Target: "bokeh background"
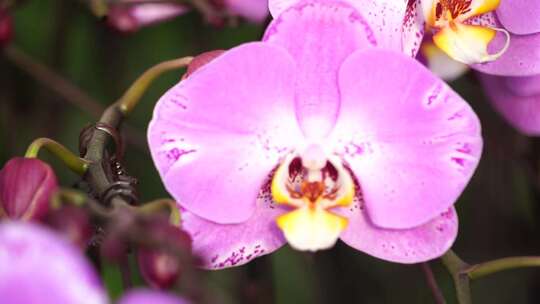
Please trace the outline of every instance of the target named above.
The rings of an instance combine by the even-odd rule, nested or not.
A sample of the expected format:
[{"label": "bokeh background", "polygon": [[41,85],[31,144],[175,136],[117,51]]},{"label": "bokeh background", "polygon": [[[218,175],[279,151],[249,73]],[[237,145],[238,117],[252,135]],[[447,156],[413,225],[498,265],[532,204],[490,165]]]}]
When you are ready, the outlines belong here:
[{"label": "bokeh background", "polygon": [[[241,22],[236,26],[217,28],[206,24],[198,13],[193,12],[162,24],[143,29],[134,34],[122,35],[106,26],[105,22],[93,16],[87,8],[75,0],[29,0],[14,11],[15,35],[13,46],[56,71],[75,84],[98,103],[91,105],[63,98],[52,89],[37,82],[10,56],[0,53],[0,166],[12,157],[23,155],[28,144],[36,137],[52,137],[77,152],[79,131],[97,119],[99,106],[103,107],[117,99],[136,77],[146,69],[161,61],[218,49],[227,49],[244,42],[260,39],[266,25]],[[540,174],[540,141],[520,135],[504,122],[490,106],[474,74],[470,72],[451,84],[476,110],[483,124],[485,147],[482,160],[474,178],[457,204],[460,221],[460,231],[454,250],[467,262],[474,263],[507,256],[540,254]],[[434,303],[420,265],[401,265],[381,261],[354,250],[341,243],[333,249],[313,254],[293,251],[287,246],[272,255],[257,259],[247,265],[231,269],[202,273],[204,287],[223,303],[276,303],[280,304],[323,303]],[[167,196],[152,163],[146,144],[146,128],[156,99],[181,78],[181,72],[170,72],[158,80],[147,93],[129,121],[131,139],[126,156],[126,167],[129,173],[139,179],[139,189],[143,201]],[[522,269],[496,274],[471,282],[474,303],[540,303],[540,270]],[[432,261],[431,266],[449,303],[455,303],[452,280],[439,261]],[[121,291],[120,275],[114,267],[105,267],[103,276],[110,294],[116,298]],[[51,163],[64,186],[70,186],[77,182],[77,177],[44,152],[42,158]],[[138,275],[134,274],[136,284],[143,284]]]}]

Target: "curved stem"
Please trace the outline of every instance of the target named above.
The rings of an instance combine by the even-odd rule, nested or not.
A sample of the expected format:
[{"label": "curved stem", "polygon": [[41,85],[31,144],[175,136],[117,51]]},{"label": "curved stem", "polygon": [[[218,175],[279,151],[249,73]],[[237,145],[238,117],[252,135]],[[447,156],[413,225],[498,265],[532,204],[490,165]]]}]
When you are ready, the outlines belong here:
[{"label": "curved stem", "polygon": [[59,143],[51,139],[47,138],[39,138],[34,140],[28,148],[25,154],[25,157],[30,158],[37,158],[38,155],[41,149],[44,148],[54,155],[70,168],[74,172],[79,175],[84,175],[88,168],[89,164],[88,162],[74,154],[65,147]]},{"label": "curved stem", "polygon": [[158,212],[166,208],[170,213],[170,223],[175,226],[180,226],[181,218],[179,209],[175,201],[168,199],[161,199],[149,202],[139,207],[138,210],[145,213],[153,213]]},{"label": "curved stem", "polygon": [[504,258],[474,265],[468,267],[461,271],[471,279],[476,279],[498,272],[511,269],[527,267],[540,267],[540,256],[526,256],[522,257],[514,257]]},{"label": "curved stem", "polygon": [[165,72],[176,69],[185,67],[192,61],[193,57],[184,57],[182,58],[163,62],[156,65],[149,69],[140,76],[131,86],[117,102],[120,110],[124,116],[127,116],[134,108],[151,83],[159,76]]},{"label": "curved stem", "polygon": [[436,281],[435,277],[431,268],[428,262],[425,262],[420,264],[423,272],[425,276],[427,283],[432,293],[436,304],[445,304],[446,302],[442,293]]},{"label": "curved stem", "polygon": [[469,277],[462,271],[470,266],[463,261],[451,250],[448,250],[441,258],[444,265],[453,278],[456,292],[457,299],[459,304],[471,304],[472,302],[469,281]]},{"label": "curved stem", "polygon": [[92,199],[88,197],[85,193],[72,189],[60,189],[51,196],[51,206],[53,209],[57,209],[61,207],[64,202],[66,202],[75,206],[80,207],[87,205],[90,211],[94,214],[103,218],[107,218],[111,216],[109,211],[105,208]]}]

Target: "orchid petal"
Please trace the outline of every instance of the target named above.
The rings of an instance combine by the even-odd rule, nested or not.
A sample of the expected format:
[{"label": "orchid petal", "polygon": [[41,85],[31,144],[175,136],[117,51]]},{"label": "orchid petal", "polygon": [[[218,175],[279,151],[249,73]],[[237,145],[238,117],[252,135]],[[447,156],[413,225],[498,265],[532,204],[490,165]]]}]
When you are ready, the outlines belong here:
[{"label": "orchid petal", "polygon": [[190,302],[186,300],[161,291],[152,290],[148,289],[132,289],[126,293],[119,301],[118,304],[189,304]]},{"label": "orchid petal", "polygon": [[106,295],[93,268],[78,249],[74,247],[60,236],[45,227],[29,223],[7,221],[0,224],[0,298],[2,303],[43,303],[70,304],[74,303],[83,304],[104,304],[108,303]]},{"label": "orchid petal", "polygon": [[468,104],[445,84],[416,61],[400,54],[381,50],[358,51],[346,60],[340,71],[341,106],[339,119],[331,138],[331,145],[339,148],[337,152],[349,165],[358,180],[365,199],[367,212],[375,225],[386,228],[408,229],[425,223],[452,206],[470,179],[479,161],[482,145],[479,120]]},{"label": "orchid petal", "polygon": [[[510,124],[524,134],[531,136],[540,136],[540,76],[530,77],[505,77],[482,74],[480,74],[480,79],[484,87],[486,93],[495,107]],[[533,82],[536,82],[536,87],[533,86]]]},{"label": "orchid petal", "polygon": [[339,92],[337,84],[337,77],[339,68],[344,60],[357,49],[371,47],[377,44],[373,31],[360,14],[353,8],[345,4],[337,2],[322,2],[316,1],[294,6],[280,14],[269,26],[263,40],[271,44],[277,45],[288,51],[293,57],[297,64],[296,97],[296,114],[302,130],[308,138],[324,138],[333,127],[339,107]]},{"label": "orchid petal", "polygon": [[208,269],[219,269],[242,265],[257,257],[271,253],[286,243],[282,233],[277,226],[275,219],[288,210],[273,204],[268,185],[259,194],[255,213],[246,222],[239,224],[217,224],[199,217],[188,211],[182,212],[183,228],[192,236],[193,253],[202,260],[202,267]]},{"label": "orchid petal", "polygon": [[428,222],[420,226],[408,229],[398,230],[380,228],[371,223],[368,215],[362,206],[360,202],[355,202],[355,204],[349,208],[336,209],[336,211],[343,216],[349,218],[349,224],[345,231],[341,234],[341,239],[351,247],[380,259],[405,264],[424,262],[441,256],[451,247],[457,235],[458,229],[458,220],[454,207],[436,216]]},{"label": "orchid petal", "polygon": [[294,63],[288,54],[278,47],[262,43],[249,43],[228,51],[201,68],[167,92],[157,104],[148,133],[151,153],[167,190],[182,206],[199,216],[218,223],[238,223],[247,220],[254,212],[257,194],[266,177],[278,163],[280,158],[303,139],[294,112],[294,90],[295,74]]},{"label": "orchid petal", "polygon": [[[500,56],[497,60],[481,64],[476,64],[471,67],[477,70],[488,74],[508,76],[530,76],[540,74],[540,33],[528,35],[511,35],[511,42],[505,53]],[[498,34],[489,45],[488,51],[493,52],[502,48],[506,42],[506,38],[502,34]]]},{"label": "orchid petal", "polygon": [[[326,1],[337,3],[341,2],[346,3],[355,8],[366,20],[374,31],[374,34],[378,42],[378,46],[391,49],[398,51],[402,49],[402,40],[401,36],[404,25],[404,20],[407,8],[407,1],[385,0],[349,0],[339,1]],[[270,12],[274,18],[278,18],[280,14],[295,5],[302,2],[301,0],[270,0],[269,3]],[[409,52],[404,50],[405,54]]]},{"label": "orchid petal", "polygon": [[496,12],[500,22],[502,23],[507,30],[514,34],[522,35],[538,33],[540,32],[540,1],[522,0],[503,0]]},{"label": "orchid petal", "polygon": [[411,0],[408,1],[404,19],[403,18],[402,37],[402,48],[404,53],[411,56],[411,57],[415,57],[419,50],[425,33],[425,22],[424,18],[420,12],[418,8],[419,4],[417,1]]},{"label": "orchid petal", "polygon": [[239,15],[246,18],[251,21],[256,22],[262,22],[267,17],[268,13],[268,0],[225,0],[225,3],[228,9],[235,14]]}]

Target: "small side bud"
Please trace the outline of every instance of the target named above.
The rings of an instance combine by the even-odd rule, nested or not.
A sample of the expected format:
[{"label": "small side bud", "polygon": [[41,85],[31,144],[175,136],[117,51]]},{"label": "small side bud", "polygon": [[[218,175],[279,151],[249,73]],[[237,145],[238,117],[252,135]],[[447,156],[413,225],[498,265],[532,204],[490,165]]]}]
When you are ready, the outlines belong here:
[{"label": "small side bud", "polygon": [[57,179],[53,171],[49,165],[38,159],[30,158],[13,158],[6,163],[4,167],[0,170],[0,215],[6,216],[11,219],[32,220],[39,220],[43,218],[49,209],[49,203],[51,195],[58,189],[58,184]]},{"label": "small side bud", "polygon": [[7,11],[1,8],[0,9],[0,47],[4,47],[5,46],[12,40],[13,34],[13,23],[11,15],[9,15]]},{"label": "small side bud", "polygon": [[183,255],[177,252],[173,253],[165,248],[139,248],[137,257],[140,271],[145,281],[152,287],[158,289],[167,289],[172,287],[179,279],[183,269],[184,255],[191,255],[191,238],[186,232],[176,227],[169,225],[164,222],[164,224],[151,227],[154,238],[158,238],[164,243],[171,244],[178,249],[181,249]]},{"label": "small side bud", "polygon": [[225,50],[215,50],[211,51],[208,51],[194,57],[190,64],[188,65],[186,73],[183,75],[182,80],[187,78],[188,77],[196,71],[216,58],[225,52]]}]

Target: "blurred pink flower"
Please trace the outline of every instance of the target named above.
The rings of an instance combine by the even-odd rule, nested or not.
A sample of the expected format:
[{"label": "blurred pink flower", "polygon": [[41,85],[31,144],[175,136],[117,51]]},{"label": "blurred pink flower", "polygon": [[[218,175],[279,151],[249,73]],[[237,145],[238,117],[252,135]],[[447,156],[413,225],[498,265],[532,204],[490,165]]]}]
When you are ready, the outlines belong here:
[{"label": "blurred pink flower", "polygon": [[[478,118],[465,101],[410,56],[416,52],[401,42],[409,36],[396,35],[395,30],[405,27],[405,4],[394,1],[371,2],[372,6],[359,7],[357,2],[329,1],[281,1],[279,7],[269,3],[274,19],[267,29],[262,42],[244,44],[222,54],[198,69],[166,93],[157,103],[148,133],[150,149],[156,166],[167,189],[183,209],[183,227],[192,235],[194,252],[203,259],[203,268],[221,268],[244,264],[254,258],[272,252],[287,242],[296,249],[313,251],[331,247],[339,239],[359,250],[385,260],[403,263],[415,263],[439,257],[452,245],[457,233],[457,219],[453,206],[474,172],[481,154],[482,142]],[[385,12],[402,12],[401,22],[382,22],[373,17],[385,3]]]},{"label": "blurred pink flower", "polygon": [[532,76],[515,77],[507,76],[498,76],[478,73],[485,92],[498,111],[511,125],[524,134],[531,136],[540,136],[540,75]]},{"label": "blurred pink flower", "polygon": [[17,157],[8,161],[0,171],[0,217],[3,212],[5,216],[12,219],[33,220],[42,219],[49,209],[49,203],[50,197],[58,188],[57,178],[49,165],[38,159]]},{"label": "blurred pink flower", "polygon": [[[126,0],[119,4],[112,5],[109,9],[107,21],[112,27],[122,32],[134,32],[143,27],[155,24],[169,20],[186,13],[191,10],[189,6],[172,2],[168,3],[160,2],[152,3],[129,3],[136,1],[130,0]],[[225,10],[234,15],[241,16],[252,22],[262,22],[268,16],[268,7],[267,0],[213,0],[209,3],[219,10]]]}]

